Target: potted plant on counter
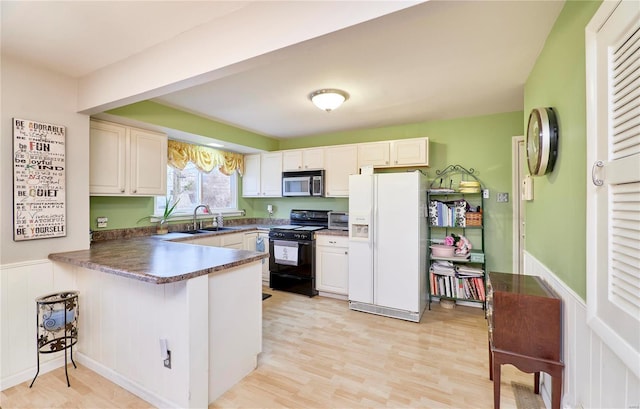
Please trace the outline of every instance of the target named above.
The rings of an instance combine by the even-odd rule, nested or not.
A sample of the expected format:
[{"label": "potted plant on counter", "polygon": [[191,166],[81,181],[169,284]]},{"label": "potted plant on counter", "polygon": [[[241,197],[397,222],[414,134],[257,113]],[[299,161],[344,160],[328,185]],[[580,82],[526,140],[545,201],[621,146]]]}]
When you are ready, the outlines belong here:
[{"label": "potted plant on counter", "polygon": [[138,220],[138,223],[143,220],[150,220],[153,218],[159,218],[157,226],[157,234],[168,234],[168,221],[171,216],[175,210],[179,200],[178,198],[172,205],[170,198],[166,196],[165,200],[165,204],[163,214],[160,216],[147,216],[142,218]]}]

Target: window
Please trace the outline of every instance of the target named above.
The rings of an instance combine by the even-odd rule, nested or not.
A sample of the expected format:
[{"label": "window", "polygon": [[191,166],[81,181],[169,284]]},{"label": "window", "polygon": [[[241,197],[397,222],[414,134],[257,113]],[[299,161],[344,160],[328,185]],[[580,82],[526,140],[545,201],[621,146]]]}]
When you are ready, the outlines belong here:
[{"label": "window", "polygon": [[[183,171],[167,166],[167,193],[172,203],[179,200],[175,213],[185,213],[192,214],[196,206],[200,204],[208,205],[212,212],[220,212],[224,213],[237,212],[237,173],[233,172],[230,176],[222,174],[218,169],[214,169],[209,173],[199,171],[193,163],[188,163]],[[164,209],[165,197],[157,197],[155,203],[155,214],[162,214]]]}]

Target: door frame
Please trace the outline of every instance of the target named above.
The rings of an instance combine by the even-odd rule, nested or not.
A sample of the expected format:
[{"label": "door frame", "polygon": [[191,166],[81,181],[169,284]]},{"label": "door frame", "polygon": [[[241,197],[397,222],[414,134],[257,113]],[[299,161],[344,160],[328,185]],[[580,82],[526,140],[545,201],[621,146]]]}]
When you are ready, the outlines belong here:
[{"label": "door frame", "polygon": [[517,274],[524,274],[524,268],[523,263],[524,257],[524,207],[522,197],[522,181],[525,175],[523,174],[524,152],[524,147],[525,139],[523,135],[512,137],[512,218],[513,222],[512,233],[512,271]]}]

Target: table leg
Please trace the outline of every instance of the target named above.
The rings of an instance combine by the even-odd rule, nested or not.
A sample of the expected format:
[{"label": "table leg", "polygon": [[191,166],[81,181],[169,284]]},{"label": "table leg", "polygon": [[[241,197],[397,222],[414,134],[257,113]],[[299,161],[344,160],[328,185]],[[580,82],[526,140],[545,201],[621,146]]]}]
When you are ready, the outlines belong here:
[{"label": "table leg", "polygon": [[488,342],[489,364],[489,379],[492,380],[493,380],[493,355],[491,350],[490,339]]},{"label": "table leg", "polygon": [[552,377],[552,406],[551,404],[552,409],[560,409],[562,393],[562,389],[563,379],[562,373],[558,374],[554,374],[556,375]]},{"label": "table leg", "polygon": [[494,395],[494,409],[500,409],[500,397],[501,375],[501,365],[494,360],[493,365],[493,373]]},{"label": "table leg", "polygon": [[535,372],[534,375],[534,392],[535,394],[539,394],[540,376],[540,372]]}]

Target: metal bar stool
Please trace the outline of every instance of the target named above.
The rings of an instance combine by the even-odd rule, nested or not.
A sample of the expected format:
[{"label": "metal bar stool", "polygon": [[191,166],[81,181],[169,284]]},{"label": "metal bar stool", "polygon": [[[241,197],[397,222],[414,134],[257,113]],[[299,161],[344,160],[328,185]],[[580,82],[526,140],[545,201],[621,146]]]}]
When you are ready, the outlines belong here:
[{"label": "metal bar stool", "polygon": [[70,349],[71,361],[75,369],[77,367],[73,359],[73,345],[77,343],[78,339],[78,333],[77,329],[79,312],[78,297],[78,291],[65,291],[63,292],[55,293],[36,298],[37,348],[37,371],[29,387],[32,387],[39,373],[40,367],[40,354],[52,353],[60,351],[64,351],[65,364],[65,372],[68,388],[70,385],[67,370],[67,354],[66,350]]}]

